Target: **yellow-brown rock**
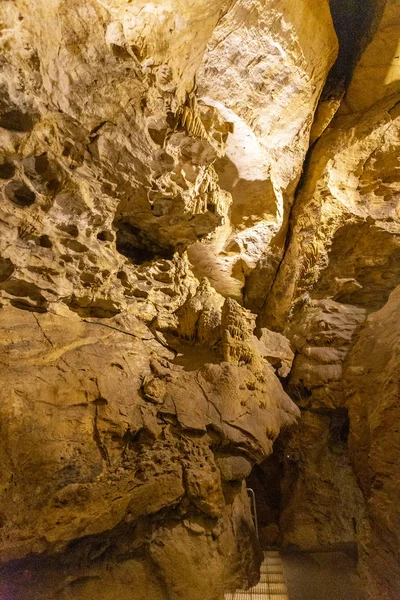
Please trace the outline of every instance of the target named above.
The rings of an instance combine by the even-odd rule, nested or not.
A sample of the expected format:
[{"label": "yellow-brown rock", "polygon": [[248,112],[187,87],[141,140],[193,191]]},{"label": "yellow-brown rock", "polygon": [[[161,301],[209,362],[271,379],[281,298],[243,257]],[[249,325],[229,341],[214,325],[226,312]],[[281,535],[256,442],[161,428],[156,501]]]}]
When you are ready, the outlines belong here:
[{"label": "yellow-brown rock", "polygon": [[296,196],[286,253],[263,311],[263,323],[287,336],[296,354],[286,387],[302,410],[300,426],[286,442],[287,455],[282,484],[282,509],[279,524],[283,543],[309,549],[328,545],[357,544],[360,557],[359,568],[368,598],[393,598],[398,592],[398,509],[394,499],[399,493],[397,427],[398,382],[399,358],[396,350],[398,295],[393,291],[400,282],[400,228],[398,159],[400,142],[399,100],[400,82],[396,74],[396,50],[400,34],[398,20],[399,2],[381,2],[365,46],[336,117],[316,124],[318,140],[313,147]]},{"label": "yellow-brown rock", "polygon": [[[293,423],[298,412],[268,366],[263,377],[249,366],[221,363],[216,354],[213,363],[200,368],[174,365],[176,353],[162,346],[140,319],[124,313],[107,320],[82,319],[72,313],[63,316],[8,307],[0,311],[2,342],[0,354],[2,388],[0,406],[2,467],[0,484],[1,544],[1,579],[5,594],[18,598],[80,597],[96,592],[98,598],[109,599],[111,582],[115,593],[129,596],[129,589],[143,586],[143,569],[149,576],[142,597],[167,598],[200,598],[206,583],[205,572],[213,562],[216,586],[209,597],[218,598],[223,588],[257,580],[256,564],[251,557],[253,527],[245,494],[240,501],[241,480],[247,475],[246,469],[223,485],[218,460],[219,456],[239,455],[250,465],[270,452],[281,427]],[[194,575],[185,567],[194,559],[199,583],[193,588]],[[182,529],[182,521],[198,524],[197,528]],[[37,572],[30,557],[41,556]],[[226,487],[231,487],[230,501],[225,500]],[[144,382],[151,380],[162,385],[150,387]],[[243,556],[239,549],[242,544],[249,546]]]},{"label": "yellow-brown rock", "polygon": [[[372,595],[389,600],[397,585],[398,513],[396,355],[400,244],[399,179],[400,113],[398,0],[162,0],[2,0],[0,12],[0,597],[15,600],[222,600],[224,591],[257,583],[261,557],[244,482],[258,471],[280,489],[271,508],[264,502],[263,542],[310,548],[346,543],[359,545],[360,569]],[[373,575],[373,553],[380,571]]]},{"label": "yellow-brown rock", "polygon": [[348,406],[351,423],[349,450],[356,476],[365,499],[367,517],[359,533],[360,565],[361,576],[365,579],[368,598],[391,599],[400,587],[400,558],[399,554],[400,510],[397,499],[400,483],[400,440],[399,435],[400,407],[399,398],[400,330],[399,326],[400,288],[397,287],[383,308],[369,316],[365,325],[347,359],[345,373]]}]

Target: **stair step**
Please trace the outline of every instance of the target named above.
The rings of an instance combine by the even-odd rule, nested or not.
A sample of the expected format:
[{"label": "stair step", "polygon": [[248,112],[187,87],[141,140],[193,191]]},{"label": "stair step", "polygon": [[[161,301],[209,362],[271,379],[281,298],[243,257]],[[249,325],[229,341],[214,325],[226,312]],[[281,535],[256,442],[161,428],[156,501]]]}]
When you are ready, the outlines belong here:
[{"label": "stair step", "polygon": [[255,586],[249,590],[250,592],[258,594],[259,593],[268,593],[269,591],[269,586],[268,582],[266,583],[260,583]]},{"label": "stair step", "polygon": [[288,594],[277,594],[265,592],[258,593],[247,591],[238,591],[231,594],[225,594],[225,600],[289,600]]},{"label": "stair step", "polygon": [[278,574],[284,575],[283,574],[283,567],[281,566],[276,565],[274,566],[269,567],[265,566],[262,566],[260,570],[261,573]]},{"label": "stair step", "polygon": [[260,582],[261,583],[265,582],[278,583],[285,583],[284,579],[283,572],[281,573],[261,573]]},{"label": "stair step", "polygon": [[269,593],[272,594],[286,594],[287,592],[285,583],[269,583]]},{"label": "stair step", "polygon": [[264,554],[264,560],[260,569],[260,580],[258,584],[249,590],[239,590],[225,594],[225,600],[289,600],[285,582],[283,566],[279,552],[273,551],[266,551]]},{"label": "stair step", "polygon": [[282,564],[281,559],[278,557],[266,557],[263,562],[263,564],[270,565],[278,565]]}]

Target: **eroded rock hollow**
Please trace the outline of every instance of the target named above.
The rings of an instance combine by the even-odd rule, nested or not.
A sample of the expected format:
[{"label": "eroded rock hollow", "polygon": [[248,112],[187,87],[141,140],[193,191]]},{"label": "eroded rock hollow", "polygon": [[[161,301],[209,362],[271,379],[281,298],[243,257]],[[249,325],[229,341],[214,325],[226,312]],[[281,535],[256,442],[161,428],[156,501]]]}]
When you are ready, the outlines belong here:
[{"label": "eroded rock hollow", "polygon": [[[400,63],[399,58],[400,0],[317,0],[2,0],[0,7],[0,367],[0,597],[15,600],[221,600],[225,590],[250,587],[258,581],[261,556],[246,492],[246,479],[256,464],[279,489],[264,523],[276,543],[304,549],[347,543],[356,544],[367,597],[391,600],[400,588],[399,286],[400,282]],[[286,456],[278,470],[272,452]]]}]

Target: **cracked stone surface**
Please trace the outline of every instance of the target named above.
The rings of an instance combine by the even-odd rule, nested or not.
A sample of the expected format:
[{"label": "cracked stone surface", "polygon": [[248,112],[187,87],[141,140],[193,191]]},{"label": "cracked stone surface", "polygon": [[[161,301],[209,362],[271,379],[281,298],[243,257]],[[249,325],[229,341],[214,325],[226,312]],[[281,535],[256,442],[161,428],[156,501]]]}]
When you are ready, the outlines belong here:
[{"label": "cracked stone surface", "polygon": [[[308,549],[329,545],[358,544],[359,568],[368,598],[391,598],[397,593],[398,513],[394,499],[400,488],[398,471],[399,449],[392,428],[398,429],[399,381],[393,370],[399,367],[396,342],[398,295],[393,291],[400,282],[399,141],[399,110],[400,90],[394,55],[400,32],[394,21],[400,14],[399,2],[382,3],[379,18],[375,19],[339,110],[311,151],[291,216],[291,231],[286,252],[263,310],[261,322],[288,337],[296,354],[286,388],[303,412],[300,425],[286,443],[286,460],[283,468],[282,503],[279,523],[283,544]],[[376,478],[384,491],[373,493]],[[384,425],[388,410],[394,425]],[[386,381],[393,382],[387,394],[383,392]],[[371,564],[377,554],[380,565]],[[385,75],[388,85],[381,85]]]},{"label": "cracked stone surface", "polygon": [[[123,595],[149,577],[141,597],[162,598],[168,589],[168,597],[180,598],[184,592],[200,599],[201,581],[207,579],[210,560],[214,566],[214,587],[209,594],[218,597],[228,583],[233,586],[256,581],[259,558],[252,539],[253,528],[243,481],[252,465],[270,452],[281,427],[296,420],[298,409],[284,392],[269,363],[259,355],[250,329],[248,337],[235,337],[234,327],[241,329],[242,307],[233,310],[228,303],[221,320],[229,319],[229,339],[216,348],[212,362],[205,362],[201,368],[177,364],[176,357],[184,355],[186,342],[180,341],[180,353],[162,345],[151,331],[138,317],[123,313],[106,321],[5,308],[0,312],[2,337],[0,356],[2,387],[0,407],[3,467],[1,477],[1,580],[6,594],[16,597],[51,598],[58,594],[78,598],[95,593],[108,599],[111,585]],[[230,361],[222,361],[225,346],[229,346]],[[174,564],[187,571],[184,581]],[[245,463],[248,469],[233,467]]]},{"label": "cracked stone surface", "polygon": [[2,0],[0,8],[0,240],[0,595],[15,600],[221,600],[224,590],[256,585],[262,556],[255,534],[245,487],[251,469],[277,488],[274,507],[263,504],[263,539],[302,549],[317,549],[323,545],[358,544],[360,570],[371,598],[389,600],[398,586],[398,451],[397,322],[400,277],[399,206],[400,85],[398,53],[400,2],[396,0],[156,0]]}]

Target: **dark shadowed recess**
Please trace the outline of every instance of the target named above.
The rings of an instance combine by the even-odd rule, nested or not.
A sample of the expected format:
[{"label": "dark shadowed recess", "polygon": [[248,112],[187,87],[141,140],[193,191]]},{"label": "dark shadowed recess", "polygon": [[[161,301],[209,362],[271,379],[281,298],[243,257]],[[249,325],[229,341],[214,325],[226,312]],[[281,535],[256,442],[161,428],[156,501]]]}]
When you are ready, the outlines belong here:
[{"label": "dark shadowed recess", "polygon": [[14,165],[10,162],[7,161],[0,165],[0,179],[11,179],[14,175],[16,170]]},{"label": "dark shadowed recess", "polygon": [[284,475],[285,454],[285,448],[286,434],[279,436],[274,445],[273,453],[269,456],[261,463],[254,466],[250,474],[246,480],[247,487],[253,489],[256,501],[257,515],[260,543],[263,549],[273,546],[280,546],[279,520],[282,500],[281,495],[281,482]]},{"label": "dark shadowed recess", "polygon": [[12,203],[21,208],[30,207],[35,201],[35,194],[22,180],[16,180],[12,181],[6,186],[4,191],[5,195]]},{"label": "dark shadowed recess", "polygon": [[4,84],[0,86],[0,127],[11,131],[22,132],[28,132],[32,130],[38,117],[36,113],[25,112],[18,106],[13,103],[9,96],[6,86]]},{"label": "dark shadowed recess", "polygon": [[322,100],[340,96],[349,85],[355,66],[363,51],[372,38],[380,22],[387,0],[330,0],[331,15],[339,43],[339,50],[338,57],[329,74],[322,95]]},{"label": "dark shadowed recess", "polygon": [[135,264],[143,264],[161,258],[168,259],[172,259],[175,250],[172,246],[167,248],[163,247],[156,242],[150,239],[143,231],[126,221],[121,221],[115,224],[117,228],[116,235],[116,247],[118,252],[126,257]]}]

